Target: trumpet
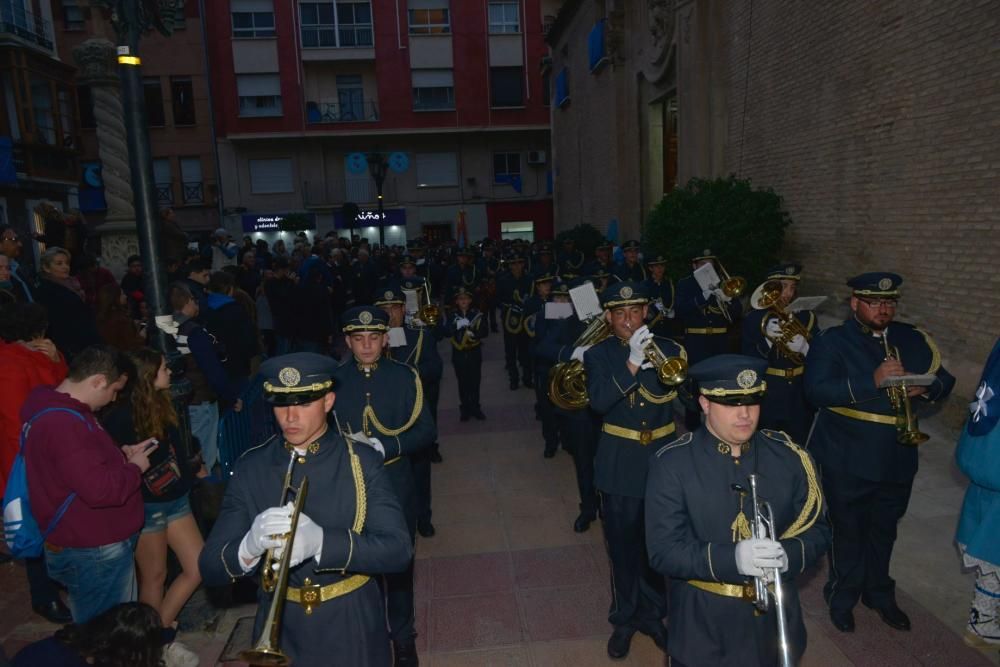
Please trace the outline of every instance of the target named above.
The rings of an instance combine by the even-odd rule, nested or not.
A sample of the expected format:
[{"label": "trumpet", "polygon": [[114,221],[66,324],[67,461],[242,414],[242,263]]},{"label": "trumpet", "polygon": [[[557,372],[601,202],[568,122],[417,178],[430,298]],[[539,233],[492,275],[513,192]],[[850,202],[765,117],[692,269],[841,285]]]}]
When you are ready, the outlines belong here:
[{"label": "trumpet", "polygon": [[[643,349],[644,357],[653,367],[656,371],[658,379],[663,385],[674,386],[679,385],[685,381],[689,362],[684,357],[669,357],[656,345],[654,337],[650,337]],[[633,328],[629,325],[630,332]]]},{"label": "trumpet", "polygon": [[[581,361],[574,360],[554,365],[549,372],[549,398],[556,407],[570,411],[580,410],[586,408],[589,401],[587,393],[585,369]],[[611,328],[602,315],[598,315],[589,322],[586,328],[574,343],[574,347],[597,344],[611,335]]]},{"label": "trumpet", "polygon": [[[297,490],[291,517],[291,525],[276,572],[272,572],[272,552],[269,550],[263,566],[267,568],[262,574],[262,585],[267,589],[264,583],[269,572],[271,576],[273,596],[270,607],[259,638],[253,648],[241,652],[239,656],[241,660],[252,666],[269,666],[284,667],[290,664],[290,658],[279,649],[282,614],[287,593],[293,542],[298,523],[308,491],[308,477],[303,477]],[[286,484],[282,494],[283,498],[289,490],[293,490],[288,483],[288,476],[286,476]],[[292,467],[290,463],[288,474],[290,476]]]},{"label": "trumpet", "polygon": [[[890,402],[896,414],[897,442],[907,446],[917,446],[930,439],[927,434],[920,432],[917,416],[913,410],[906,383],[900,380],[899,384],[888,385],[887,390]],[[897,346],[890,346],[887,339],[887,331],[883,330],[881,338],[887,360],[895,360],[903,363]]]},{"label": "trumpet", "polygon": [[[773,579],[773,588],[769,587],[766,577],[754,577],[753,589],[745,589],[744,596],[754,605],[757,614],[767,613],[771,606],[772,599],[777,618],[778,649],[781,667],[793,667],[793,663],[789,639],[784,586],[781,576],[780,568],[776,567],[769,573]],[[753,538],[779,540],[771,503],[758,499],[757,487],[758,475],[753,473],[748,476],[749,492],[752,505],[752,517],[751,534]],[[746,495],[746,489],[734,483],[732,489]]]},{"label": "trumpet", "polygon": [[781,330],[781,336],[770,339],[781,354],[797,365],[801,365],[805,359],[803,355],[790,349],[788,344],[797,336],[801,336],[807,341],[811,338],[810,333],[803,323],[792,313],[788,312],[780,305],[782,286],[776,281],[767,281],[761,285],[751,298],[751,305],[756,309],[765,309],[769,310],[769,315],[762,318],[760,326],[761,334],[768,338],[767,325],[772,318],[776,319]]}]

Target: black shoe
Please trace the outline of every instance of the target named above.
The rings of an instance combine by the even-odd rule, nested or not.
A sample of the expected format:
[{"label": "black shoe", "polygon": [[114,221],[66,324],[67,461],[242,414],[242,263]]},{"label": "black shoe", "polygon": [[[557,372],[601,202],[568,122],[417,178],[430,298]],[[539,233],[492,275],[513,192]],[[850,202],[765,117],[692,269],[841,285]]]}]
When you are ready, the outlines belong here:
[{"label": "black shoe", "polygon": [[543,454],[544,458],[549,459],[554,458],[557,452],[557,448],[551,448],[546,447]]},{"label": "black shoe", "polygon": [[653,627],[641,630],[642,633],[650,637],[658,648],[665,653],[667,653],[668,634],[667,629],[658,623]]},{"label": "black shoe", "polygon": [[393,667],[415,667],[419,665],[419,660],[417,654],[415,643],[412,639],[408,641],[392,641],[393,648],[394,660]]},{"label": "black shoe", "polygon": [[436,448],[431,451],[430,458],[431,463],[440,463],[444,460],[437,448]]},{"label": "black shoe", "polygon": [[434,536],[436,532],[434,526],[428,518],[427,520],[418,520],[417,529],[418,533],[425,538],[429,538]]},{"label": "black shoe", "polygon": [[636,631],[634,628],[626,626],[616,626],[607,644],[607,654],[613,659],[619,660],[624,658],[629,654],[631,640]]},{"label": "black shoe", "polygon": [[580,533],[587,531],[590,525],[596,518],[594,514],[586,512],[582,512],[576,519],[573,527],[575,532]]},{"label": "black shoe", "polygon": [[839,611],[831,609],[830,612],[830,617],[833,624],[836,629],[844,633],[854,632],[855,628],[855,622],[853,614],[851,610],[843,611]]},{"label": "black shoe", "polygon": [[471,415],[478,420],[485,420],[486,418],[485,414],[483,413],[481,409],[477,408],[471,412]]},{"label": "black shoe", "polygon": [[70,610],[61,600],[57,599],[48,603],[40,605],[33,605],[32,610],[52,623],[61,625],[71,623],[72,617]]},{"label": "black shoe", "polygon": [[902,611],[894,601],[884,606],[874,606],[867,601],[862,599],[863,604],[878,613],[884,623],[896,630],[905,631],[911,630],[911,623],[906,613]]}]

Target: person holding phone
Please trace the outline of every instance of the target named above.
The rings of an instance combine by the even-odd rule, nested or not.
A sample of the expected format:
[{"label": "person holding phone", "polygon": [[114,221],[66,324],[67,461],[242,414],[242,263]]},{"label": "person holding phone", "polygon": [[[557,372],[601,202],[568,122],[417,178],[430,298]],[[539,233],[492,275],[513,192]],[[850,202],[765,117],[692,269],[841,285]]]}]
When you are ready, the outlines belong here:
[{"label": "person holding phone", "polygon": [[142,477],[150,466],[149,456],[158,448],[153,438],[119,448],[98,422],[95,413],[112,402],[128,382],[128,363],[123,354],[108,345],[95,345],[83,349],[72,359],[67,377],[57,387],[39,386],[28,395],[20,414],[26,426],[24,453],[33,515],[42,531],[49,529],[60,507],[67,501],[68,506],[45,540],[45,557],[50,577],[67,587],[69,608],[75,623],[83,623],[118,603],[136,600],[134,553],[136,538],[143,524]]}]

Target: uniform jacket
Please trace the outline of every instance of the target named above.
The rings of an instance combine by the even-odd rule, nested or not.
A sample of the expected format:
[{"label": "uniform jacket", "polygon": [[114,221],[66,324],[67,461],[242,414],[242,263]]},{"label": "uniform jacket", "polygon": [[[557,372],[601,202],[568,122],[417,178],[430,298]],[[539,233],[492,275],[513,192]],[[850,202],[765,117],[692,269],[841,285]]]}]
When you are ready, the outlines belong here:
[{"label": "uniform jacket", "polygon": [[[673,411],[671,402],[676,396],[675,388],[662,386],[654,369],[639,370],[634,377],[627,366],[629,343],[613,335],[585,352],[584,361],[590,406],[596,413],[603,416],[605,430],[609,426],[638,431],[653,430],[673,426]],[[643,446],[638,440],[621,437],[601,431],[595,461],[595,485],[601,491],[619,495],[640,498],[644,495],[649,459],[669,433]],[[667,357],[680,356],[686,358],[685,349],[671,339],[655,337],[654,342]]]},{"label": "uniform jacket", "polygon": [[[337,583],[357,574],[368,576],[403,571],[412,557],[412,548],[400,506],[389,484],[377,453],[365,446],[349,445],[331,429],[319,439],[319,451],[293,466],[292,486],[298,487],[303,476],[309,477],[309,489],[303,512],[323,529],[324,537],[319,563],[311,558],[290,571],[290,586],[301,587],[307,577],[321,586]],[[384,604],[374,577],[356,590],[318,605],[309,616],[300,604],[285,604],[280,646],[299,665],[386,666],[392,664],[384,616]],[[257,514],[278,504],[291,454],[277,437],[241,456],[229,481],[219,516],[201,554],[198,565],[206,585],[223,585],[244,575],[238,556],[239,545]],[[259,589],[255,636],[259,635],[271,601],[271,595]]]},{"label": "uniform jacket", "polygon": [[795,578],[824,554],[831,540],[816,472],[808,455],[778,431],[757,431],[739,459],[734,459],[705,426],[661,448],[652,460],[647,484],[645,514],[647,550],[652,568],[670,579],[670,655],[689,665],[710,665],[722,667],[771,666],[778,664],[775,611],[757,617],[750,602],[695,588],[685,582],[693,580],[741,585],[753,580],[737,572],[735,542],[733,524],[741,508],[748,520],[753,521],[750,500],[731,488],[734,483],[749,489],[747,475],[757,473],[759,498],[771,503],[780,537],[794,524],[810,497],[819,502],[808,514],[815,522],[796,536],[780,540],[788,557],[789,569],[784,575],[788,627],[794,656],[802,656],[806,638]]},{"label": "uniform jacket", "polygon": [[612,269],[611,273],[621,281],[625,281],[642,282],[646,280],[647,276],[647,272],[645,267],[640,260],[630,266],[627,262],[616,263]]},{"label": "uniform jacket", "polygon": [[685,328],[722,327],[727,327],[730,323],[723,313],[723,307],[727,310],[732,320],[736,320],[742,311],[742,305],[739,299],[734,299],[728,303],[720,303],[714,295],[705,300],[701,287],[692,274],[679,280],[676,289],[676,312],[684,321]]},{"label": "uniform jacket", "polygon": [[[885,353],[881,339],[852,317],[840,325],[826,330],[812,341],[805,374],[806,398],[819,409],[808,443],[809,450],[821,465],[871,481],[911,481],[917,470],[917,448],[898,444],[895,425],[857,419],[832,412],[829,408],[845,408],[888,417],[895,416],[886,390],[875,387],[874,372],[884,359]],[[924,396],[910,399],[915,411],[923,402],[941,400],[951,392],[956,379],[942,367],[937,346],[926,333],[908,323],[892,322],[887,329],[889,345],[899,348],[904,367],[908,372],[935,374],[937,378]]]},{"label": "uniform jacket", "polygon": [[510,273],[505,273],[499,278],[497,291],[502,310],[502,318],[505,331],[509,334],[517,334],[523,332],[524,304],[532,294],[533,284],[531,278],[525,273],[520,278],[516,278]]},{"label": "uniform jacket", "polygon": [[443,363],[437,348],[437,330],[445,331],[442,324],[438,327],[432,328],[426,327],[422,328],[404,327],[406,339],[406,344],[401,346],[387,348],[387,354],[391,359],[402,362],[416,368],[421,380],[424,384],[440,382],[443,374]]},{"label": "uniform jacket", "polygon": [[[480,347],[484,338],[489,334],[489,327],[485,315],[471,306],[465,314],[455,309],[445,323],[446,332],[453,349],[453,360],[455,354]],[[457,320],[463,317],[470,321],[470,326],[459,329],[456,325]],[[466,336],[466,332],[471,335]]]}]

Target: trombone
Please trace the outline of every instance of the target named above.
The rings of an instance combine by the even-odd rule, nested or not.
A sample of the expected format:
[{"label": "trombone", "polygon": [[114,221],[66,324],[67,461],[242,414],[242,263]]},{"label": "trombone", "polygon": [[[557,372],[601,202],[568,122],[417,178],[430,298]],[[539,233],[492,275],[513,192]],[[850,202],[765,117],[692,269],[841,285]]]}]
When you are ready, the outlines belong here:
[{"label": "trombone", "polygon": [[[284,667],[290,664],[290,658],[280,650],[280,634],[283,610],[287,593],[293,543],[298,523],[308,491],[308,477],[303,477],[297,490],[291,517],[291,526],[284,545],[281,557],[274,572],[272,550],[268,550],[264,563],[265,569],[262,573],[262,586],[266,591],[274,593],[269,610],[258,641],[251,649],[243,651],[239,654],[240,659],[252,666],[269,666]],[[294,452],[286,474],[285,487],[282,493],[282,503],[288,492],[294,490],[290,485],[290,477],[295,457]],[[267,582],[270,577],[271,589],[267,589]]]},{"label": "trombone", "polygon": [[[788,631],[787,615],[785,606],[786,601],[780,569],[776,567],[767,572],[773,580],[773,587],[769,587],[767,577],[754,577],[753,590],[745,590],[744,595],[754,606],[758,614],[765,614],[770,608],[772,599],[777,618],[778,650],[781,667],[793,667]],[[757,490],[758,477],[756,473],[748,474],[749,493],[752,505],[752,515],[751,534],[753,538],[760,538],[778,540],[778,534],[771,503],[759,500]],[[748,491],[738,484],[733,484],[732,489],[745,495]]]},{"label": "trombone", "polygon": [[[917,415],[913,410],[906,383],[901,380],[897,383],[891,384],[886,388],[890,402],[896,414],[897,442],[907,446],[917,446],[930,439],[927,434],[920,432]],[[902,361],[898,347],[890,346],[887,339],[887,330],[883,330],[881,338],[887,360]]]}]

